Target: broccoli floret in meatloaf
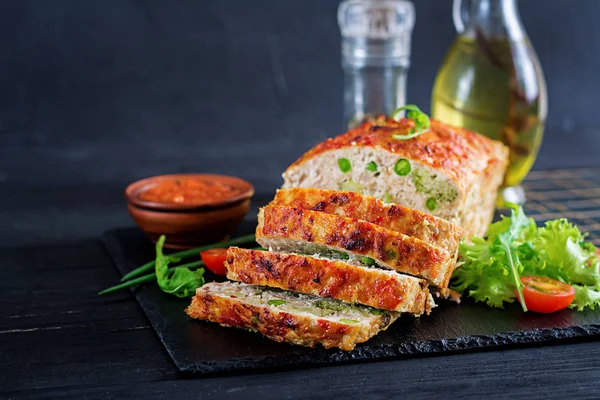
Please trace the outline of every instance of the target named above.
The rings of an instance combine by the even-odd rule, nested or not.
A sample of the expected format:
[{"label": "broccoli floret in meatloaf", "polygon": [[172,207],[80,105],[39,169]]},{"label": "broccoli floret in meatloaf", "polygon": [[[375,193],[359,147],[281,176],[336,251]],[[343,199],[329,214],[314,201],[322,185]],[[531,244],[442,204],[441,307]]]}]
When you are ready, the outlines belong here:
[{"label": "broccoli floret in meatloaf", "polygon": [[430,196],[439,202],[444,202],[451,203],[455,201],[458,195],[458,192],[456,186],[446,180],[439,178],[435,172],[422,168],[415,168],[410,176],[412,181],[415,186],[417,192]]}]

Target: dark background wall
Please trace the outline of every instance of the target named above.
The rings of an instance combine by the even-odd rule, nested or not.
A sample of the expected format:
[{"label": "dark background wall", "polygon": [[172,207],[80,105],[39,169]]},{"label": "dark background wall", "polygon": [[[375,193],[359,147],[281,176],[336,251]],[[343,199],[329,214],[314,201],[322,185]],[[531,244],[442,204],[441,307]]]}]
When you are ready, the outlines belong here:
[{"label": "dark background wall", "polygon": [[[0,182],[16,175],[25,176],[24,185],[52,179],[55,185],[91,182],[122,185],[141,176],[176,171],[201,171],[234,174],[248,178],[260,188],[270,191],[280,184],[280,172],[311,145],[342,130],[342,78],[339,56],[340,41],[336,18],[337,0],[180,0],[176,1],[126,0],[7,0],[0,2]],[[549,95],[549,116],[546,138],[537,168],[561,167],[568,164],[569,154],[577,150],[576,165],[597,164],[596,155],[600,147],[600,113],[596,104],[599,85],[600,0],[521,0],[521,15],[541,60],[547,78]],[[433,78],[455,34],[450,16],[451,0],[415,0],[417,20],[413,38],[412,66],[409,74],[408,99],[428,109]],[[567,147],[576,142],[586,146]]]}]

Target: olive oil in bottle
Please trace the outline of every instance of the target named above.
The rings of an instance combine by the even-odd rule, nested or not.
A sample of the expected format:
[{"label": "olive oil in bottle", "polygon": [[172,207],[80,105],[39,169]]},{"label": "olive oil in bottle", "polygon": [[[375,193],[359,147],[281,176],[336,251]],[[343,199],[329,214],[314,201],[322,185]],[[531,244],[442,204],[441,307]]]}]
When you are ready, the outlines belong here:
[{"label": "olive oil in bottle", "polygon": [[[460,14],[469,17],[466,24],[454,17],[459,34],[449,50],[437,74],[432,95],[432,116],[444,122],[469,129],[505,143],[510,148],[510,163],[504,182],[505,188],[518,186],[534,164],[542,140],[547,110],[547,97],[544,79],[537,57],[524,31],[515,21],[520,23],[513,0],[480,0],[471,2],[469,12]],[[455,11],[460,4],[462,0],[455,0]],[[521,199],[507,198],[512,201],[525,202]],[[485,7],[477,8],[484,3]]]}]

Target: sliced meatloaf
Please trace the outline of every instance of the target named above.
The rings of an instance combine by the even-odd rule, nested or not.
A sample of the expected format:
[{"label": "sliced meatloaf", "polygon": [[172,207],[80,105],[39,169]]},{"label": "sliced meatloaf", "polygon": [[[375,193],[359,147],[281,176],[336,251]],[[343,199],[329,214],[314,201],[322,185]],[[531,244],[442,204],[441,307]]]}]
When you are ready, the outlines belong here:
[{"label": "sliced meatloaf", "polygon": [[256,240],[260,245],[273,251],[291,252],[309,255],[318,254],[335,258],[344,258],[370,265],[374,265],[421,277],[442,288],[446,287],[456,263],[456,258],[448,252],[416,238],[364,221],[316,211],[290,207],[268,206],[259,210]]},{"label": "sliced meatloaf", "polygon": [[230,247],[227,253],[227,278],[249,284],[273,287],[308,294],[337,299],[350,303],[357,303],[377,308],[400,312],[406,312],[418,315],[429,312],[432,301],[426,281],[411,276],[399,274],[393,271],[364,266],[357,262],[334,260],[312,256],[263,251]]},{"label": "sliced meatloaf", "polygon": [[461,226],[465,237],[469,237],[473,234],[483,235],[492,219],[498,189],[502,182],[508,160],[508,148],[501,143],[471,131],[447,125],[432,119],[430,128],[426,133],[407,140],[396,138],[410,132],[414,125],[412,120],[381,117],[377,120],[367,122],[341,135],[318,144],[290,166],[283,174],[284,181],[283,188],[302,187],[352,191],[379,198],[388,203],[395,203],[433,214]]},{"label": "sliced meatloaf", "polygon": [[236,327],[259,332],[271,339],[277,341],[312,347],[319,344],[327,348],[337,347],[344,350],[352,350],[357,343],[365,342],[380,331],[385,329],[398,317],[398,313],[384,311],[362,306],[347,304],[340,301],[239,283],[225,282],[221,283],[209,283],[198,289],[185,313],[193,318],[215,322],[225,326]]},{"label": "sliced meatloaf", "polygon": [[396,204],[388,204],[374,197],[363,195],[353,192],[346,192],[334,190],[307,188],[279,189],[270,205],[295,207],[364,220],[394,231],[423,240],[447,251],[452,254],[456,254],[461,234],[461,228],[457,225],[427,213]]}]

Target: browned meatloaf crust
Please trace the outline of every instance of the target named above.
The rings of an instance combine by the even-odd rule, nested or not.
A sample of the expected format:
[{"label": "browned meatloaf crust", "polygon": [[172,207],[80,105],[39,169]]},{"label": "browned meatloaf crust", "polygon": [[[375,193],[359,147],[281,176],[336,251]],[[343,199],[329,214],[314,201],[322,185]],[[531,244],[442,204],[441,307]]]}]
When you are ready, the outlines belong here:
[{"label": "browned meatloaf crust", "polygon": [[[372,259],[380,266],[423,278],[440,287],[446,288],[457,260],[449,253],[423,241],[382,227],[368,222],[315,211],[289,207],[267,206],[259,211],[258,224],[256,232],[257,242],[262,246],[274,250],[307,254],[319,253],[328,249],[339,250],[359,259],[366,256]],[[316,252],[313,246],[304,246],[303,243],[315,244],[319,247]],[[293,241],[293,247],[289,247]]]},{"label": "browned meatloaf crust", "polygon": [[232,280],[320,296],[336,298],[350,303],[357,303],[381,309],[419,314],[429,311],[429,294],[426,281],[410,276],[383,269],[354,265],[341,261],[294,254],[271,252],[230,247],[227,253],[227,277]]},{"label": "browned meatloaf crust", "polygon": [[396,154],[407,155],[434,169],[443,170],[460,185],[465,185],[460,181],[468,176],[480,174],[479,165],[476,161],[487,161],[494,157],[505,163],[506,149],[501,142],[490,139],[480,134],[458,127],[451,126],[431,118],[431,127],[426,133],[409,140],[398,140],[392,136],[407,134],[414,125],[414,121],[404,118],[397,121],[391,118],[381,120],[366,122],[358,127],[336,137],[320,143],[311,149],[289,167],[293,167],[309,160],[316,155],[332,149],[354,146],[379,147]]},{"label": "browned meatloaf crust", "polygon": [[295,207],[364,220],[394,231],[423,240],[447,251],[451,254],[456,254],[461,234],[461,228],[457,225],[421,211],[395,204],[387,204],[374,197],[362,195],[358,193],[323,189],[307,188],[279,189],[270,205]]},{"label": "browned meatloaf crust", "polygon": [[275,341],[313,347],[319,344],[327,348],[337,347],[343,350],[353,350],[356,344],[364,342],[385,328],[398,317],[397,313],[383,313],[354,320],[347,320],[334,316],[322,316],[310,314],[312,307],[307,303],[307,311],[282,311],[277,305],[261,304],[253,297],[239,297],[223,292],[222,287],[228,285],[235,285],[230,282],[222,283],[209,283],[198,289],[196,294],[186,312],[192,318],[215,322],[224,326],[235,327],[259,332]]}]

